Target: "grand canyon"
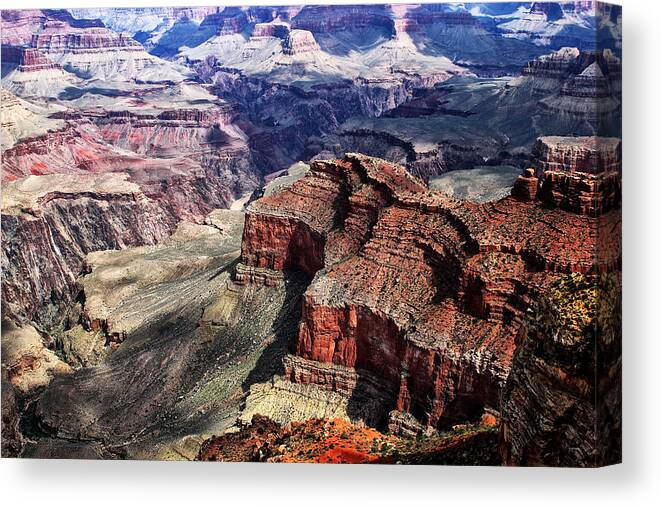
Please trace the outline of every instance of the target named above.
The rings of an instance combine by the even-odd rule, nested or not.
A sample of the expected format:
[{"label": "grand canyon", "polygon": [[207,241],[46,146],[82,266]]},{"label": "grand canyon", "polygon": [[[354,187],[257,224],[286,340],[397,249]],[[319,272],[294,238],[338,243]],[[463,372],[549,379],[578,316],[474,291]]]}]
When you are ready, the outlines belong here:
[{"label": "grand canyon", "polygon": [[1,57],[2,207],[2,457],[594,467],[621,462],[621,322],[622,68],[621,7],[590,1],[427,4],[2,10]]}]

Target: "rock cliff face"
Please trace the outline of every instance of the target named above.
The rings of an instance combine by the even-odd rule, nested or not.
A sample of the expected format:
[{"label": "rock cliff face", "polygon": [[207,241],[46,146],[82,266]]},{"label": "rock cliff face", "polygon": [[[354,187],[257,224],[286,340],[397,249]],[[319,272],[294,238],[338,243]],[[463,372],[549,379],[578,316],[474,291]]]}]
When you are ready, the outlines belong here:
[{"label": "rock cliff face", "polygon": [[304,30],[292,30],[288,35],[283,46],[284,53],[288,55],[294,55],[312,52],[319,52],[320,49],[311,32]]},{"label": "rock cliff face", "polygon": [[527,63],[523,70],[523,75],[529,78],[536,93],[542,95],[552,92],[552,96],[543,98],[541,103],[551,110],[557,112],[582,116],[594,121],[600,119],[618,109],[621,101],[621,60],[608,49],[597,51],[584,51],[571,47],[566,47],[552,53],[540,57]]},{"label": "rock cliff face", "polygon": [[523,74],[540,78],[561,79],[572,71],[574,65],[580,54],[579,48],[567,47],[543,56],[529,62],[523,69]]},{"label": "rock cliff face", "polygon": [[600,466],[621,462],[621,289],[618,277],[611,274],[598,277],[570,275],[554,283],[543,295],[527,318],[521,345],[513,361],[512,370],[503,394],[503,418],[501,428],[501,453],[505,464],[535,466]]},{"label": "rock cliff face", "polygon": [[273,37],[280,38],[284,39],[289,34],[290,30],[289,25],[282,23],[256,23],[252,32],[251,37]]},{"label": "rock cliff face", "polygon": [[577,213],[597,216],[610,209],[618,207],[621,201],[621,141],[615,138],[575,137],[544,137],[537,140],[534,152],[537,157],[537,165],[543,177],[539,198],[548,205],[565,209]]},{"label": "rock cliff face", "polygon": [[234,7],[228,7],[217,13],[212,13],[205,17],[201,24],[202,29],[206,25],[215,26],[217,35],[228,35],[240,33],[248,27],[249,21],[245,12],[238,8]]},{"label": "rock cliff face", "polygon": [[30,72],[34,71],[58,68],[62,67],[48,60],[38,49],[12,46],[2,46],[2,64],[4,65],[17,67],[18,70]]},{"label": "rock cliff face", "polygon": [[547,171],[577,172],[594,174],[614,172],[621,173],[621,143],[619,139],[598,137],[574,137],[548,136],[538,139],[533,151],[540,173]]},{"label": "rock cliff face", "polygon": [[306,6],[293,18],[292,23],[295,28],[311,31],[315,33],[325,33],[344,30],[355,30],[367,27],[374,27],[383,28],[392,33],[393,29],[393,21],[388,12],[388,6],[373,6]]},{"label": "rock cliff face", "polygon": [[600,220],[558,209],[544,209],[537,200],[508,198],[481,206],[452,200],[430,191],[400,167],[378,160],[350,154],[343,161],[313,163],[307,175],[287,189],[253,203],[248,210],[238,282],[262,282],[281,269],[300,271],[315,277],[304,295],[300,328],[285,364],[286,375],[293,382],[319,384],[350,397],[367,383],[375,386],[388,410],[412,414],[424,426],[441,427],[454,421],[479,418],[486,408],[499,409],[500,395],[520,333],[525,310],[542,289],[564,274],[600,272],[619,264],[619,245],[604,245],[595,257],[600,228],[620,226],[617,214],[604,215]]}]

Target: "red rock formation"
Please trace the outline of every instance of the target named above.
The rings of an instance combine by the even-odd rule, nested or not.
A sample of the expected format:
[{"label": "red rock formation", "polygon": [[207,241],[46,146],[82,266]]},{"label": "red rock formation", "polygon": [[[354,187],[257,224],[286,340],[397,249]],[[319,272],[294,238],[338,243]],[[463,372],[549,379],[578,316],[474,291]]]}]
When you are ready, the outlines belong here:
[{"label": "red rock formation", "polygon": [[536,199],[539,183],[536,173],[535,168],[528,168],[517,179],[512,190],[512,196],[520,200],[527,201],[533,201]]},{"label": "red rock formation", "polygon": [[49,69],[61,68],[59,65],[48,60],[39,50],[32,48],[9,46],[2,46],[2,63],[7,65],[16,66],[16,70],[23,72],[28,72]]},{"label": "red rock formation", "polygon": [[289,188],[253,203],[249,209],[242,250],[242,281],[249,281],[252,270],[295,269],[316,276],[304,296],[300,330],[284,369],[291,381],[316,383],[349,395],[365,383],[374,384],[393,410],[412,413],[422,424],[435,427],[460,419],[479,418],[486,407],[498,408],[501,389],[507,375],[526,309],[543,288],[564,273],[604,271],[619,264],[619,237],[596,248],[602,230],[619,227],[619,215],[612,213],[598,219],[541,206],[538,200],[507,198],[495,203],[478,205],[452,200],[432,192],[399,166],[353,154],[341,162],[314,162],[309,173]]},{"label": "red rock formation", "polygon": [[435,436],[422,439],[402,438],[381,433],[371,428],[352,424],[342,419],[313,419],[303,422],[295,422],[285,428],[265,417],[256,414],[249,425],[244,425],[237,431],[208,439],[203,443],[196,459],[204,461],[235,461],[339,463],[388,463],[417,464],[494,465],[498,463],[498,457],[494,450],[495,432],[483,427],[466,427],[463,431],[441,437]]},{"label": "red rock formation", "polygon": [[581,173],[567,173],[559,171],[546,171],[543,176],[543,180],[540,192],[540,199],[549,205],[582,214],[597,216],[613,208],[618,207],[621,200],[621,180],[619,174],[612,172],[605,174],[596,175]]}]

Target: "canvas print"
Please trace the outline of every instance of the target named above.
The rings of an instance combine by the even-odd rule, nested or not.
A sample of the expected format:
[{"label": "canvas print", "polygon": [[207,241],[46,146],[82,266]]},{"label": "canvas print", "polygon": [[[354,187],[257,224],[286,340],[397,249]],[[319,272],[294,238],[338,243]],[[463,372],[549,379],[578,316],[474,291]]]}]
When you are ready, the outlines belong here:
[{"label": "canvas print", "polygon": [[2,457],[52,458],[583,467],[605,466],[621,461],[621,86],[622,70],[621,7],[593,1],[539,2],[111,8],[21,10],[18,1],[2,10],[1,54],[2,210]]}]

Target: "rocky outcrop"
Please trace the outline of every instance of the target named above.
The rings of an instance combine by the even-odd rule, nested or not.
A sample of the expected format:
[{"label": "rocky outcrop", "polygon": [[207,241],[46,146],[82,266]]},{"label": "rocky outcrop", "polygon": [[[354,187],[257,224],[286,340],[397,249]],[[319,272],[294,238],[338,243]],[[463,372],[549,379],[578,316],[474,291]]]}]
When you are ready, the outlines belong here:
[{"label": "rocky outcrop", "polygon": [[621,80],[621,61],[608,49],[597,51],[581,51],[574,47],[565,47],[527,63],[523,70],[523,75],[531,80],[533,88],[537,94],[553,93],[553,95],[542,100],[542,104],[554,111],[585,116],[591,120],[601,119],[618,108],[620,104]]},{"label": "rocky outcrop", "polygon": [[537,158],[538,169],[542,176],[538,197],[547,205],[560,208],[576,213],[598,216],[611,209],[619,207],[621,200],[621,144],[619,139],[595,137],[544,137],[538,139],[534,151]]},{"label": "rocky outcrop", "polygon": [[529,62],[523,69],[523,75],[533,76],[539,78],[561,79],[573,70],[576,61],[580,54],[579,48],[566,47],[547,55],[543,55],[536,59]]},{"label": "rocky outcrop", "polygon": [[284,39],[289,35],[290,30],[289,25],[282,23],[256,23],[254,27],[252,32],[251,37],[273,37],[277,38]]},{"label": "rocky outcrop", "polygon": [[444,28],[451,27],[479,27],[478,19],[474,17],[471,13],[464,11],[450,11],[434,5],[422,5],[409,10],[401,17],[395,18],[395,28],[397,32],[404,32],[413,33],[422,32],[427,30],[434,25],[439,25]]},{"label": "rocky outcrop", "polygon": [[536,199],[539,185],[539,181],[534,168],[527,168],[522,175],[518,176],[512,189],[512,196],[520,200],[527,201],[533,201]]},{"label": "rocky outcrop", "polygon": [[[478,419],[487,408],[497,409],[526,309],[540,291],[566,272],[601,272],[619,264],[618,238],[595,254],[601,224],[595,219],[557,209],[546,209],[535,199],[506,198],[498,202],[478,205],[452,200],[432,192],[401,168],[377,159],[349,155],[341,162],[314,161],[308,174],[288,188],[253,203],[248,210],[242,250],[243,273],[289,269],[315,276],[303,299],[301,326],[284,366],[288,379],[296,383],[316,383],[350,397],[367,383],[375,386],[388,410],[413,414],[423,426],[440,427],[457,420]],[[619,227],[619,216],[611,213],[603,218],[604,227]],[[261,280],[244,276],[242,282]]]},{"label": "rocky outcrop", "polygon": [[605,77],[598,63],[594,61],[579,74],[564,83],[559,95],[546,98],[539,103],[553,112],[582,117],[594,122],[601,121],[607,121],[610,117],[620,106],[620,101],[616,96],[621,85]]},{"label": "rocky outcrop", "polygon": [[297,29],[291,31],[287,36],[283,45],[283,52],[287,55],[295,55],[313,52],[319,52],[320,50],[319,46],[315,40],[313,34],[309,31]]},{"label": "rocky outcrop", "polygon": [[611,209],[618,207],[621,201],[621,178],[619,174],[613,172],[599,175],[580,173],[568,173],[556,171],[546,171],[543,176],[539,198],[548,205],[577,213],[594,216],[598,216]]},{"label": "rocky outcrop", "polygon": [[615,138],[593,137],[574,137],[549,136],[539,138],[534,146],[533,153],[540,173],[547,171],[557,171],[569,173],[578,172],[582,173],[595,174],[614,172],[621,173],[621,141]]},{"label": "rocky outcrop", "polygon": [[557,105],[558,110],[565,110],[571,113],[571,100],[577,103],[591,101],[600,104],[602,108],[607,108],[615,109],[619,103],[618,97],[621,88],[622,74],[622,62],[608,49],[597,51],[582,51],[573,47],[566,47],[540,57],[527,63],[523,70],[523,75],[531,79],[536,92],[541,94],[553,91],[560,91],[559,97],[565,97],[564,104]]},{"label": "rocky outcrop", "polygon": [[535,304],[525,323],[521,346],[517,351],[504,392],[501,432],[501,453],[505,464],[533,466],[600,466],[621,462],[621,288],[617,276],[612,274],[597,277],[570,275],[554,283]]},{"label": "rocky outcrop", "polygon": [[144,51],[143,47],[135,40],[122,33],[115,34],[104,28],[92,29],[88,30],[83,33],[61,33],[65,27],[59,23],[48,23],[44,27],[55,33],[50,33],[34,34],[30,43],[32,47],[36,48],[48,53],[56,53],[70,51],[79,53],[88,52],[99,52],[105,49],[116,49],[120,48],[124,51],[136,51],[140,52]]}]

